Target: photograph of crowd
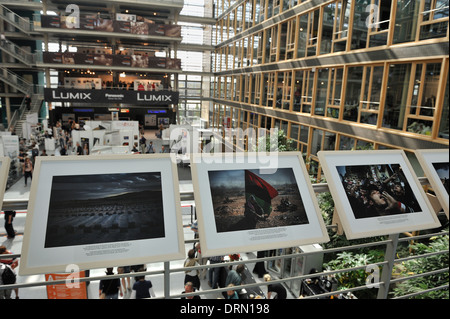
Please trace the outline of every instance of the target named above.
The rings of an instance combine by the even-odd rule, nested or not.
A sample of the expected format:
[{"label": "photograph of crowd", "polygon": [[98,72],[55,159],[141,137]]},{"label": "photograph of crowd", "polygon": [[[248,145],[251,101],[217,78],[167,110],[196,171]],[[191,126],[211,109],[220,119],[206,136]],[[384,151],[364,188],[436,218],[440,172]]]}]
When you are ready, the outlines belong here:
[{"label": "photograph of crowd", "polygon": [[341,181],[356,219],[383,216],[407,213],[421,212],[422,210],[399,164],[387,164],[383,165],[360,165],[336,166]]},{"label": "photograph of crowd", "polygon": [[259,174],[259,169],[251,170],[228,170],[208,171],[212,201],[217,233],[224,232],[296,225],[307,224],[308,220],[305,209],[292,168],[279,168],[275,174]]},{"label": "photograph of crowd", "polygon": [[45,243],[45,248],[80,245],[160,238],[165,236],[162,192],[160,172],[150,172],[146,173],[127,173],[86,175],[54,176],[52,180]]}]

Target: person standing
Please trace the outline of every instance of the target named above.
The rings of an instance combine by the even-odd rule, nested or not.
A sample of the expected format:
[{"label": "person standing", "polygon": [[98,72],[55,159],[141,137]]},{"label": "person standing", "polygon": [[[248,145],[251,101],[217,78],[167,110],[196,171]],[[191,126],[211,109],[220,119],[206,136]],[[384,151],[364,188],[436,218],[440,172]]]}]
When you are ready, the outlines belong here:
[{"label": "person standing", "polygon": [[[184,284],[188,282],[192,282],[194,287],[198,290],[200,287],[199,271],[196,269],[192,270],[185,271],[185,275]],[[191,249],[188,253],[188,257],[185,261],[184,263],[184,267],[188,267],[199,266],[198,260],[195,256],[195,249]]]},{"label": "person standing", "polygon": [[25,103],[28,111],[32,110],[31,109],[31,99],[29,95],[27,95],[25,99]]},{"label": "person standing", "polygon": [[[276,294],[274,298],[272,299],[286,299],[287,293],[285,288],[279,283],[273,283],[275,284],[268,285],[268,291],[267,298],[270,299],[271,299],[272,293],[275,292]],[[269,274],[265,274],[264,277],[264,281],[267,282],[271,281],[271,277]]]},{"label": "person standing", "polygon": [[27,180],[29,176],[31,180],[32,179],[33,167],[33,165],[29,157],[27,157],[26,156],[25,161],[23,168],[23,172],[25,179],[25,188],[27,185]]},{"label": "person standing", "polygon": [[152,288],[152,284],[150,280],[146,280],[144,276],[143,276],[136,277],[137,281],[133,284],[132,296],[130,297],[133,299],[139,299],[150,298],[155,296],[153,291]]},{"label": "person standing", "polygon": [[16,211],[4,211],[5,226],[4,224],[4,226],[7,233],[7,237],[8,239],[12,239],[16,237],[15,236],[16,233],[13,226],[13,220],[16,214]]},{"label": "person standing", "polygon": [[[210,283],[212,289],[216,289],[219,285],[220,273],[222,269],[222,267],[213,267],[209,268],[209,285]],[[213,264],[222,263],[224,259],[223,256],[214,256],[209,258],[210,265],[211,264]]]}]

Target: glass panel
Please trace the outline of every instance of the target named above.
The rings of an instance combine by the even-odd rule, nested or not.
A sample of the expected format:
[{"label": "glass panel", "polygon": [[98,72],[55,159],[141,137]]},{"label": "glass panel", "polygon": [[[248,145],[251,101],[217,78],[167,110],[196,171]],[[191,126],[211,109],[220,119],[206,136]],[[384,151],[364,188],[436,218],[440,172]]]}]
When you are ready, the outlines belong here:
[{"label": "glass panel", "polygon": [[369,16],[369,12],[365,10],[369,3],[363,0],[359,0],[355,2],[353,22],[353,27],[351,43],[351,49],[353,50],[357,49],[366,48],[367,36],[368,26],[367,28],[366,22]]},{"label": "glass panel", "polygon": [[298,45],[297,56],[298,58],[305,57],[307,38],[308,18],[308,14],[307,14],[300,16],[299,21],[300,19],[299,26],[299,30],[298,35],[299,33],[298,40]]},{"label": "glass panel", "polygon": [[317,84],[317,92],[315,104],[314,113],[316,115],[324,115],[325,105],[327,97],[328,81],[329,75],[329,71],[328,67],[323,69],[319,69],[318,71]]},{"label": "glass panel", "polygon": [[366,124],[375,125],[377,124],[378,114],[370,112],[361,112],[360,118],[360,122]]},{"label": "glass panel", "polygon": [[355,140],[354,139],[350,137],[344,136],[341,135],[340,137],[339,150],[352,150],[354,147]]},{"label": "glass panel", "polygon": [[447,78],[446,88],[444,97],[442,114],[441,115],[441,119],[438,136],[441,138],[449,139],[449,79]]},{"label": "glass panel", "polygon": [[300,125],[292,123],[291,124],[290,138],[295,139],[293,140],[298,140],[299,138],[299,133]]},{"label": "glass panel", "polygon": [[357,121],[359,105],[361,97],[361,88],[363,76],[363,67],[349,67],[348,70],[345,99],[344,104],[344,110],[343,119],[349,121]]},{"label": "glass panel", "polygon": [[333,150],[335,149],[336,139],[336,134],[334,133],[329,132],[325,132],[325,135],[323,145],[323,150]]},{"label": "glass panel", "polygon": [[421,27],[420,32],[419,40],[431,39],[434,38],[445,37],[447,33],[448,23],[448,21],[443,21],[445,22],[441,22],[432,24],[428,24]]},{"label": "glass panel", "polygon": [[308,143],[309,129],[308,127],[302,125],[300,131],[300,141],[304,143]]},{"label": "glass panel", "polygon": [[335,11],[336,3],[331,3],[323,8],[323,15],[322,20],[323,18],[322,31],[320,49],[320,54],[330,53],[333,39],[333,29],[335,17]]},{"label": "glass panel", "polygon": [[414,41],[416,36],[416,30],[418,21],[418,17],[417,10],[419,10],[420,0],[415,0],[413,1],[397,1],[397,5],[394,35],[393,38],[393,44],[398,43]]},{"label": "glass panel", "polygon": [[317,155],[317,152],[321,150],[322,144],[323,131],[318,129],[313,129],[313,132],[311,144],[311,155]]},{"label": "glass panel", "polygon": [[410,82],[411,64],[394,64],[389,67],[388,73],[389,72],[387,89],[382,126],[384,127],[402,130],[403,126],[405,112]]},{"label": "glass panel", "polygon": [[436,99],[439,83],[440,75],[441,63],[429,63],[426,67],[425,79],[424,84],[422,96],[422,101],[421,106],[420,115],[433,116],[435,112],[436,106]]}]

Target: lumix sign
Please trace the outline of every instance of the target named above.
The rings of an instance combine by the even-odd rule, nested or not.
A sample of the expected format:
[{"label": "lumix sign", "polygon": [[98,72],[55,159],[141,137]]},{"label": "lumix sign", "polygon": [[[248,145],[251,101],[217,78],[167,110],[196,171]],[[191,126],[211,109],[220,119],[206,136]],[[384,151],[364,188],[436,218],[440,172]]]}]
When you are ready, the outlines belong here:
[{"label": "lumix sign", "polygon": [[60,88],[56,89],[46,88],[44,91],[44,97],[45,101],[50,102],[84,103],[94,104],[97,103],[101,104],[110,103],[121,103],[141,105],[160,105],[177,104],[178,102],[179,93],[172,91],[139,91],[117,90],[95,90],[97,89],[87,90],[70,89]]}]

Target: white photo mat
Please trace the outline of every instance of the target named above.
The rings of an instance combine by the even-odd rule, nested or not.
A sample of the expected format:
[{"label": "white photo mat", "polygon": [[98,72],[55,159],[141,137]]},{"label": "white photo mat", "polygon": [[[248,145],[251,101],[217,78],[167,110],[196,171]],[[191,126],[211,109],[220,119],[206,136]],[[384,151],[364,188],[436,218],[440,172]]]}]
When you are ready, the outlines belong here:
[{"label": "white photo mat", "polygon": [[440,176],[435,165],[439,165],[446,166],[441,168],[443,173],[445,170],[445,177],[448,181],[449,149],[427,149],[425,150],[416,150],[415,153],[418,160],[424,172],[424,173],[437,196],[438,199],[448,219],[449,217],[449,193],[445,188],[441,180],[444,176]]},{"label": "white photo mat", "polygon": [[11,160],[9,157],[0,157],[0,208],[2,207],[3,203],[4,195],[6,188],[9,171]]},{"label": "white photo mat", "polygon": [[[116,266],[122,266],[176,260],[185,257],[185,253],[178,180],[176,164],[171,160],[169,154],[153,154],[151,155],[123,155],[89,156],[37,157],[30,193],[29,205],[27,214],[19,273],[23,275],[38,274],[56,272],[64,272],[69,264],[75,264],[80,270]],[[164,234],[160,237],[145,237],[137,240],[109,241],[104,243],[98,242],[94,243],[74,244],[63,246],[46,247],[46,236],[49,219],[50,199],[54,177],[99,175],[100,176],[118,176],[138,174],[153,174],[160,173],[159,194],[158,200],[162,202],[163,212],[158,212],[158,216],[163,216],[163,224]],[[70,190],[70,180],[67,180],[67,186]]]},{"label": "white photo mat", "polygon": [[[219,231],[215,216],[209,173],[213,172],[238,172],[248,170],[259,170],[261,179],[266,179],[264,172],[268,175],[271,173],[276,174],[268,162],[258,164],[258,156],[256,156],[256,163],[245,153],[241,154],[237,153],[228,156],[229,161],[219,161],[224,155],[207,155],[207,160],[198,154],[193,154],[191,160],[192,177],[198,222],[199,237],[202,253],[204,257],[252,251],[274,249],[317,243],[329,242],[328,234],[317,203],[316,196],[310,183],[304,162],[299,152],[284,152],[273,155],[277,170],[292,169],[294,179],[298,189],[308,222],[304,224],[283,225],[278,227],[270,227],[239,230]],[[226,180],[225,183],[232,183],[234,180]],[[245,198],[241,191],[241,197]],[[239,216],[243,215],[242,210]],[[263,161],[268,161],[266,157]],[[273,207],[274,212],[277,207]]]},{"label": "white photo mat", "polygon": [[[333,198],[338,215],[344,229],[345,234],[348,239],[353,239],[377,236],[435,228],[441,226],[434,211],[433,213],[432,207],[403,150],[375,150],[373,151],[322,151],[318,152],[319,162],[325,174],[329,189]],[[404,175],[422,211],[408,213],[362,218],[356,218],[340,177],[338,171],[338,167],[366,166],[368,167],[377,165],[400,165]]]}]

